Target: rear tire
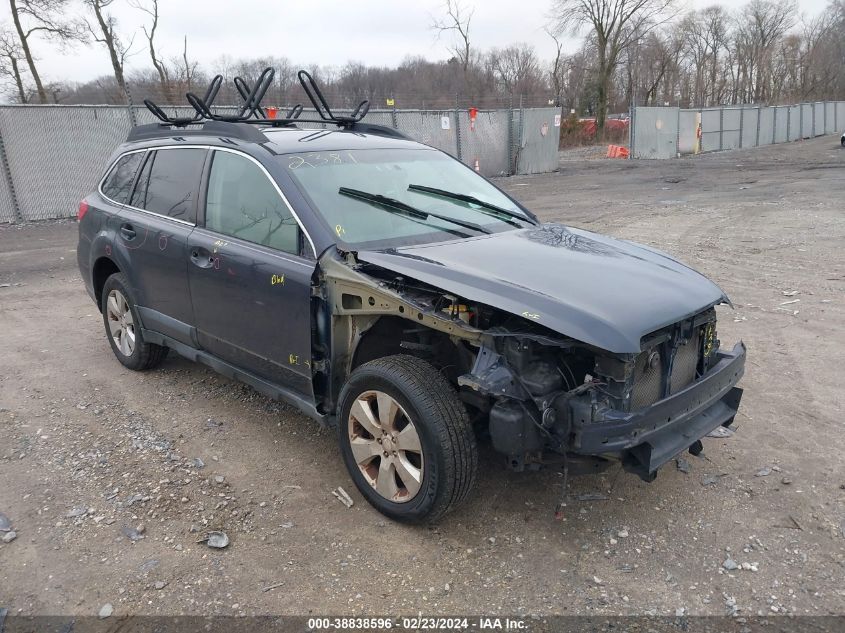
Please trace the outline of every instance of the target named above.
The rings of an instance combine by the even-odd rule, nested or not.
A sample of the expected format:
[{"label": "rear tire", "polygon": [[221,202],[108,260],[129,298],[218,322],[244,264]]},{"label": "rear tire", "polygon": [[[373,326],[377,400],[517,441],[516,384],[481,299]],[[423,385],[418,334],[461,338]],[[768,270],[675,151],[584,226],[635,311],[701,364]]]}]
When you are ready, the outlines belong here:
[{"label": "rear tire", "polygon": [[106,280],[102,292],[101,306],[106,334],[113,352],[118,360],[127,368],[138,371],[152,368],[161,364],[168,353],[168,348],[145,342],[140,326],[141,322],[137,310],[127,279],[122,273],[115,273]]},{"label": "rear tire", "polygon": [[374,360],[361,366],[352,373],[341,393],[338,423],[338,435],[342,456],[355,484],[364,497],[380,512],[397,521],[415,523],[434,521],[464,500],[474,483],[478,459],[478,451],[472,427],[463,404],[452,386],[431,364],[413,356],[397,355]]}]

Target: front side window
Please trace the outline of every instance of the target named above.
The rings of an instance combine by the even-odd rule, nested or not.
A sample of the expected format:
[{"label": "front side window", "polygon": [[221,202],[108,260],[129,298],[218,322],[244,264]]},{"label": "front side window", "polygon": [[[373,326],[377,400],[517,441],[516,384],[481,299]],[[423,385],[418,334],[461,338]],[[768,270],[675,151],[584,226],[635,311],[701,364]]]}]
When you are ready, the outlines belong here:
[{"label": "front side window", "polygon": [[436,150],[422,149],[365,149],[280,155],[278,159],[304,194],[341,241],[359,248],[379,248],[433,242],[511,230],[535,224],[514,202],[483,178],[454,159]]},{"label": "front side window", "polygon": [[102,191],[105,196],[115,202],[121,204],[125,204],[129,199],[136,173],[142,162],[144,156],[144,152],[135,152],[135,153],[124,155],[119,159],[104,180],[102,186]]},{"label": "front side window", "polygon": [[207,152],[205,149],[187,148],[183,149],[160,149],[150,154],[143,168],[130,205],[158,214],[171,217],[192,223],[196,222],[196,203],[203,167]]},{"label": "front side window", "polygon": [[214,155],[210,173],[206,201],[205,226],[210,230],[289,253],[299,254],[299,226],[276,189],[261,168],[246,157],[234,153],[217,151]]}]

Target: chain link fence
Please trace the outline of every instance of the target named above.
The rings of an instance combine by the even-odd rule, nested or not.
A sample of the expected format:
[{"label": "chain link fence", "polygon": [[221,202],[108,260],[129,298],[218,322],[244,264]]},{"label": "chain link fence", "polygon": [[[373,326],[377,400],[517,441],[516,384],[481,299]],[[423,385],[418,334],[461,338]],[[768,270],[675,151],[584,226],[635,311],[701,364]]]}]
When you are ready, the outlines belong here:
[{"label": "chain link fence", "polygon": [[845,101],[835,101],[776,106],[728,106],[719,108],[681,109],[674,107],[637,107],[632,109],[632,122],[630,134],[631,158],[665,159],[687,154],[755,147],[832,134],[841,134],[845,129]]},{"label": "chain link fence", "polygon": [[[89,106],[28,105],[0,107],[0,223],[72,217],[76,214],[79,201],[94,189],[110,155],[126,137],[133,124],[156,123],[157,119],[143,106]],[[416,140],[447,152],[487,177],[546,172],[557,170],[560,109],[554,108],[479,110],[472,120],[468,109],[416,110],[372,109],[363,121],[397,129]],[[163,107],[168,115],[190,116],[194,111],[187,107]],[[302,123],[301,127],[309,129],[335,127],[318,123]],[[235,113],[234,107],[213,108],[219,113]],[[316,118],[316,112],[305,110],[301,118]]]}]

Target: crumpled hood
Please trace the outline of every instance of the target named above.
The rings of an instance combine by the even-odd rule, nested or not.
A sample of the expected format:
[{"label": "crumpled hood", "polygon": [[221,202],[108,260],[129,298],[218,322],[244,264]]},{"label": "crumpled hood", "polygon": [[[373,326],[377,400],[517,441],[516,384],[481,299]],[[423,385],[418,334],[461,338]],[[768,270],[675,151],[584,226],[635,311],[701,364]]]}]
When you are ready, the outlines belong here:
[{"label": "crumpled hood", "polygon": [[667,255],[650,248],[558,224],[546,224],[533,228],[510,231],[463,240],[377,251],[358,251],[358,259],[439,288],[446,292],[533,320],[561,334],[615,353],[637,353],[643,336],[728,300],[721,289],[702,275]]}]

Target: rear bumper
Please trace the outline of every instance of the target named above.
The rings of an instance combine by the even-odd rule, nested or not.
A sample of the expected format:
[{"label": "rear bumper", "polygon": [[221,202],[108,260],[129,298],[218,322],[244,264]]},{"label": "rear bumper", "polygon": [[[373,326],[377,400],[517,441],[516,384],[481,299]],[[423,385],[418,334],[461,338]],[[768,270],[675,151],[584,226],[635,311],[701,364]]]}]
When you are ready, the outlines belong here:
[{"label": "rear bumper", "polygon": [[608,409],[592,411],[588,403],[572,402],[572,414],[574,438],[573,452],[586,455],[601,455],[616,454],[620,456],[626,469],[648,478],[662,465],[717,427],[730,422],[737,413],[743,390],[735,386],[744,373],[746,349],[741,341],[729,352],[718,352],[718,362],[704,376],[681,391],[655,403],[649,407],[631,413]]}]

